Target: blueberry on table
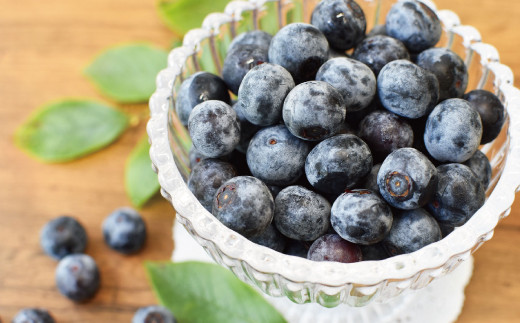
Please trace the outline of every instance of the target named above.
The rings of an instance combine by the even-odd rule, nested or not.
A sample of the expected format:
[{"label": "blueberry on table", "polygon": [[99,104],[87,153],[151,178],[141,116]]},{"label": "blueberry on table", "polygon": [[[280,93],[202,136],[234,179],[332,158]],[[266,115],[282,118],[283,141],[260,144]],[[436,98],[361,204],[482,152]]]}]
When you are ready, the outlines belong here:
[{"label": "blueberry on table", "polygon": [[437,222],[428,212],[421,208],[402,211],[394,215],[394,219],[391,230],[382,243],[389,255],[393,256],[410,253],[418,250],[432,243],[439,241],[442,237],[441,231]]},{"label": "blueberry on table", "polygon": [[316,75],[316,80],[327,82],[338,90],[342,95],[348,112],[358,111],[363,109],[371,103],[376,93],[377,84],[375,75],[368,66],[356,60],[344,57],[331,59],[321,66]]},{"label": "blueberry on table", "polygon": [[204,207],[211,213],[213,203],[213,199],[216,192],[221,185],[228,180],[238,175],[234,166],[229,163],[216,159],[205,159],[198,163],[192,170],[188,179],[187,185],[190,190]]},{"label": "blueberry on table", "polygon": [[382,260],[390,257],[382,244],[383,243],[375,243],[377,244],[369,245],[361,245],[359,246],[361,250],[362,254],[363,261],[378,260]]},{"label": "blueberry on table", "polygon": [[55,272],[55,279],[58,289],[62,295],[76,302],[82,302],[91,299],[95,294],[99,288],[100,284],[100,274],[96,262],[89,256],[85,254],[75,254],[64,257],[59,263]]},{"label": "blueberry on table", "polygon": [[147,307],[142,307],[137,310],[134,315],[132,319],[132,323],[176,323],[177,321],[172,314],[168,309],[162,306],[145,306]]},{"label": "blueberry on table", "polygon": [[483,186],[484,190],[486,190],[491,180],[492,174],[492,169],[489,160],[485,154],[478,149],[473,156],[465,162],[463,164],[469,167],[481,182]]},{"label": "blueberry on table", "polygon": [[206,72],[197,72],[185,80],[180,87],[175,102],[175,106],[176,112],[182,124],[187,126],[190,113],[196,105],[209,100],[220,100],[230,105],[231,100],[227,86],[221,78],[213,74]]},{"label": "blueberry on table", "polygon": [[478,148],[481,141],[482,133],[482,125],[480,117],[478,113],[469,102],[462,99],[448,99],[438,104],[428,117],[426,124],[424,135],[424,141],[426,148],[432,157],[441,162],[454,162],[461,163],[471,158]]},{"label": "blueberry on table", "polygon": [[268,47],[248,44],[234,46],[233,50],[228,52],[224,61],[222,72],[222,77],[227,86],[234,94],[238,94],[239,87],[245,75],[255,66],[268,62]]},{"label": "blueberry on table", "polygon": [[287,238],[278,231],[272,222],[265,230],[258,234],[249,238],[253,242],[263,246],[267,247],[276,251],[281,252],[285,249]]},{"label": "blueberry on table", "polygon": [[376,76],[378,76],[382,68],[391,61],[400,60],[400,59],[409,60],[410,58],[408,51],[402,42],[394,38],[383,35],[376,35],[365,38],[355,49],[353,54],[353,58],[365,64],[373,71]]},{"label": "blueberry on table", "polygon": [[124,254],[129,254],[137,252],[142,249],[146,239],[146,225],[139,213],[133,209],[124,207],[117,209],[113,212],[103,221],[102,228],[104,239],[107,245],[114,250]]},{"label": "blueberry on table", "polygon": [[467,222],[473,215],[485,202],[485,191],[480,181],[470,168],[464,165],[454,163],[442,165],[437,168],[438,174],[438,184],[433,199],[427,206],[428,211],[441,223],[453,226],[460,226]]},{"label": "blueberry on table", "polygon": [[240,140],[235,149],[244,154],[246,153],[251,139],[261,127],[253,124],[246,119],[243,113],[242,105],[238,101],[231,107],[235,110],[240,127]]},{"label": "blueberry on table", "polygon": [[504,107],[496,95],[486,90],[473,90],[465,95],[464,99],[471,103],[479,114],[481,118],[483,128],[482,137],[480,144],[485,144],[494,140],[499,134],[505,121],[505,112]]},{"label": "blueberry on table", "polygon": [[290,132],[295,136],[302,139],[312,141],[319,141],[333,136],[339,132],[345,121],[346,109],[342,94],[330,84],[320,81],[309,81],[296,86],[286,97],[283,107],[283,119]]},{"label": "blueberry on table", "polygon": [[261,47],[269,47],[272,37],[269,33],[259,30],[255,30],[246,32],[240,34],[235,37],[228,47],[228,52],[232,52],[236,48],[242,45],[253,45]]},{"label": "blueberry on table", "polygon": [[320,67],[328,58],[329,45],[327,39],[318,28],[312,25],[303,23],[292,23],[282,28],[272,39],[269,49],[269,62],[280,65],[290,72],[296,84],[315,79],[316,73]]},{"label": "blueberry on table", "polygon": [[440,20],[433,10],[423,3],[419,1],[401,1],[394,4],[386,16],[386,30],[388,35],[403,42],[406,47],[412,52],[417,53],[435,46],[440,39],[442,32],[442,28]]},{"label": "blueberry on table", "polygon": [[357,136],[348,134],[341,134],[325,140],[312,149],[306,159],[305,168],[306,177],[311,185],[321,192],[339,195],[345,190],[353,188],[361,179],[369,173],[372,167],[372,156],[369,148],[367,144]]},{"label": "blueberry on table", "polygon": [[42,229],[40,233],[40,244],[45,253],[57,260],[61,259],[70,254],[84,252],[87,244],[87,235],[83,226],[74,218],[67,216],[61,216],[48,222]]},{"label": "blueberry on table", "polygon": [[255,125],[262,126],[266,126],[273,125],[280,122],[282,118],[282,110],[284,101],[288,93],[294,88],[295,84],[290,73],[285,69],[278,65],[267,63],[252,68],[245,76],[240,86],[238,93],[240,108],[243,115],[248,121]]},{"label": "blueberry on table", "polygon": [[314,242],[309,249],[307,259],[315,261],[331,261],[345,263],[350,263],[362,261],[362,253],[360,247],[343,239],[338,234],[328,234],[321,237]]},{"label": "blueberry on table", "polygon": [[55,323],[54,319],[47,310],[39,308],[26,308],[19,311],[13,319],[11,323]]},{"label": "blueberry on table", "polygon": [[400,116],[412,119],[417,119],[431,112],[436,105],[439,99],[439,84],[436,76],[432,73],[406,60],[396,60],[385,65],[379,74],[377,81],[378,95],[383,106],[388,110]]},{"label": "blueberry on table", "polygon": [[366,19],[363,11],[355,1],[351,0],[323,0],[317,4],[312,13],[311,20],[312,25],[316,26],[326,37],[331,47],[340,50],[347,50],[354,47],[364,38],[366,29]]},{"label": "blueberry on table", "polygon": [[267,228],[273,219],[274,211],[274,201],[268,187],[260,180],[254,177],[248,176],[239,176],[231,179],[224,183],[219,189],[215,195],[213,203],[212,214],[227,227],[248,238],[261,233]]},{"label": "blueberry on table", "polygon": [[240,140],[240,127],[235,110],[222,101],[210,100],[197,105],[191,112],[188,124],[189,133],[194,147],[204,156],[216,158],[226,155],[232,152],[238,144]]},{"label": "blueberry on table", "polygon": [[304,241],[312,241],[326,233],[330,226],[330,203],[322,196],[301,186],[289,186],[282,190],[278,195],[275,201],[275,205],[274,222],[278,230],[284,235],[292,239]]},{"label": "blueberry on table", "polygon": [[378,243],[387,235],[392,225],[392,213],[390,207],[376,194],[369,190],[348,190],[338,197],[331,208],[331,224],[336,233],[346,240],[356,244],[367,245]]},{"label": "blueberry on table", "polygon": [[391,206],[401,209],[415,209],[423,206],[429,202],[433,196],[437,185],[437,170],[428,158],[414,148],[402,148],[393,152],[386,158],[382,164],[378,174],[377,180],[380,192],[382,196]]}]

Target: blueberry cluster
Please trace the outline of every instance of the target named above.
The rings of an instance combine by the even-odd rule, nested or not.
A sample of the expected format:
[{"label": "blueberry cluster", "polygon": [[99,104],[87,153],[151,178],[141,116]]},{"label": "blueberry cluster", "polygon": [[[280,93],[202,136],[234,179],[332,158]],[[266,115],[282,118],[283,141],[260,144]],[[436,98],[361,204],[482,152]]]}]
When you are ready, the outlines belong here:
[{"label": "blueberry cluster", "polygon": [[[393,6],[386,17],[386,23],[367,33],[365,14],[354,0],[322,0],[313,11],[310,24],[290,23],[273,36],[261,31],[244,32],[232,42],[225,60],[222,78],[200,72],[184,81],[178,94],[177,111],[182,120],[186,120],[193,145],[190,157],[192,169],[187,185],[204,207],[229,228],[259,244],[287,254],[322,261],[349,262],[380,259],[415,251],[438,240],[466,222],[484,203],[486,189],[491,179],[491,168],[488,158],[477,148],[497,138],[505,119],[504,108],[497,97],[490,92],[478,90],[465,94],[468,81],[468,72],[463,60],[452,50],[435,47],[441,36],[441,23],[435,13],[422,2],[414,0],[400,1]],[[229,106],[233,94],[239,94],[233,106]]]}]

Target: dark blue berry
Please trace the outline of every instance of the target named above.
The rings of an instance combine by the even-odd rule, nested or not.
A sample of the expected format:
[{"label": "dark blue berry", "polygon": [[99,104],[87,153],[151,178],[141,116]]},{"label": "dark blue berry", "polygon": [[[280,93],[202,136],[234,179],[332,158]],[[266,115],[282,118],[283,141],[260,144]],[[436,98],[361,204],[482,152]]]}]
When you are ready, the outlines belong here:
[{"label": "dark blue berry", "polygon": [[129,208],[119,208],[110,214],[103,222],[102,228],[104,239],[108,246],[113,249],[124,254],[130,254],[139,251],[144,245],[146,238],[146,225],[139,213],[133,209]]},{"label": "dark blue berry", "polygon": [[43,227],[40,236],[40,244],[45,253],[53,258],[58,260],[70,254],[79,253],[83,253],[87,244],[87,235],[85,230],[81,224],[74,218],[67,216],[61,216],[50,221]]},{"label": "dark blue berry", "polygon": [[404,44],[397,39],[383,35],[375,35],[364,39],[356,48],[353,54],[353,58],[365,64],[373,71],[376,76],[378,76],[382,68],[391,61],[402,59],[409,60],[410,56]]},{"label": "dark blue berry", "polygon": [[362,253],[360,247],[343,239],[338,234],[327,234],[316,240],[310,247],[307,258],[314,261],[330,261],[348,263],[358,262],[362,260]]},{"label": "dark blue berry", "polygon": [[188,122],[189,116],[194,107],[200,103],[210,100],[219,100],[229,104],[231,101],[227,86],[221,78],[213,74],[206,72],[197,72],[185,80],[181,85],[178,92],[175,103],[176,112],[182,124],[187,126]]},{"label": "dark blue berry", "polygon": [[491,180],[492,174],[492,169],[489,160],[485,154],[478,149],[473,156],[464,163],[464,165],[468,166],[474,173],[479,180],[480,180],[485,190],[488,187]]},{"label": "dark blue berry", "polygon": [[238,94],[239,87],[245,75],[255,66],[268,62],[268,47],[248,44],[234,46],[233,51],[228,51],[226,58],[225,57],[222,73],[222,77],[228,87],[234,94]]},{"label": "dark blue berry", "polygon": [[247,176],[239,176],[231,179],[224,183],[215,194],[212,211],[213,215],[226,226],[231,229],[246,237],[251,237],[264,231],[271,222],[274,214],[274,201],[268,187],[261,181],[255,177]]},{"label": "dark blue berry", "polygon": [[278,231],[272,222],[266,229],[259,234],[248,238],[253,242],[263,246],[267,247],[276,251],[281,252],[285,249],[287,238]]},{"label": "dark blue berry", "polygon": [[47,310],[39,308],[26,308],[19,311],[13,319],[11,323],[55,323],[54,319]]},{"label": "dark blue berry", "polygon": [[320,67],[328,58],[329,45],[325,36],[315,27],[309,24],[301,23],[292,23],[282,28],[272,39],[269,49],[269,62],[280,65],[290,72],[296,84],[315,79],[316,73]]},{"label": "dark blue berry", "polygon": [[482,137],[480,144],[485,144],[494,140],[499,134],[505,121],[505,112],[504,107],[498,97],[486,90],[475,90],[466,94],[463,98],[469,101],[479,114],[481,118],[483,128]]},{"label": "dark blue berry", "polygon": [[378,260],[382,260],[388,258],[389,256],[381,242],[376,244],[370,245],[365,245],[367,246],[361,245],[359,246],[361,250],[362,254],[363,261]]},{"label": "dark blue berry", "polygon": [[228,48],[228,52],[232,52],[236,48],[242,45],[253,45],[261,47],[269,47],[272,37],[269,33],[259,30],[254,30],[252,31],[245,32],[236,36],[230,44]]},{"label": "dark blue berry", "polygon": [[166,308],[162,306],[148,306],[146,307],[142,307],[137,310],[134,315],[132,319],[132,323],[176,323],[176,320],[170,311]]},{"label": "dark blue berry", "polygon": [[238,102],[233,105],[233,109],[236,111],[237,119],[240,125],[240,140],[235,149],[244,154],[246,153],[251,139],[256,133],[256,132],[262,128],[262,127],[255,125],[248,121],[243,114],[242,109],[240,102]]},{"label": "dark blue berry", "polygon": [[56,269],[55,276],[56,285],[61,294],[73,301],[78,302],[86,301],[92,298],[96,293],[100,285],[100,274],[96,262],[90,256],[83,254],[74,254],[65,257],[60,261]]}]

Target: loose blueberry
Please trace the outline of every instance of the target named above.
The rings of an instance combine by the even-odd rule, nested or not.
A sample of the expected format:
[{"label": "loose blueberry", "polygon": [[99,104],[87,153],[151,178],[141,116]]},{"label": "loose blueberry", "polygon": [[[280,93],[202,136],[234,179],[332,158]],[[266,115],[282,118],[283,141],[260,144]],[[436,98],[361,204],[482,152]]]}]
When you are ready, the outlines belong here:
[{"label": "loose blueberry", "polygon": [[418,209],[403,211],[394,215],[394,219],[392,227],[388,235],[382,243],[387,252],[392,256],[414,252],[430,244],[440,240],[442,237],[441,231],[438,224],[432,216],[422,208]]},{"label": "loose blueberry", "polygon": [[345,58],[335,58],[329,60],[320,67],[316,76],[316,80],[327,82],[338,90],[342,95],[348,112],[358,111],[363,109],[371,103],[376,93],[377,84],[375,75],[367,65],[353,59]]},{"label": "loose blueberry", "polygon": [[96,293],[100,285],[100,274],[96,263],[90,256],[83,254],[74,254],[65,257],[60,261],[56,269],[55,276],[56,284],[60,293],[71,300],[78,302],[86,301],[92,298]]},{"label": "loose blueberry", "polygon": [[239,176],[231,179],[224,183],[215,194],[212,211],[213,215],[226,226],[231,229],[246,237],[251,237],[264,231],[271,222],[274,214],[274,201],[268,187],[261,181],[255,177],[247,176]]},{"label": "loose blueberry", "polygon": [[315,79],[316,73],[320,67],[328,58],[329,45],[325,36],[315,27],[309,24],[301,23],[292,23],[282,28],[272,39],[269,49],[269,62],[280,65],[290,72],[296,84]]},{"label": "loose blueberry", "polygon": [[273,125],[281,121],[283,104],[287,95],[295,86],[294,82],[290,73],[281,66],[267,63],[255,67],[248,72],[241,83],[238,93],[241,111],[244,117],[253,124],[261,126]]},{"label": "loose blueberry", "polygon": [[188,126],[189,132],[194,146],[202,155],[215,158],[223,156],[232,152],[238,144],[240,140],[240,126],[237,120],[236,112],[228,105],[221,101],[212,100],[201,103],[193,109],[189,119]]},{"label": "loose blueberry", "polygon": [[488,187],[491,180],[492,174],[492,169],[489,160],[485,154],[478,149],[473,156],[463,164],[467,166],[473,171],[476,176],[481,182],[483,186],[484,190]]},{"label": "loose blueberry", "polygon": [[504,107],[499,99],[491,92],[483,90],[475,90],[466,94],[463,98],[469,101],[479,114],[481,118],[483,127],[482,138],[480,144],[485,144],[494,140],[499,134],[505,121],[505,112]]},{"label": "loose blueberry", "polygon": [[40,244],[45,253],[57,260],[61,259],[70,254],[79,253],[83,253],[86,247],[87,241],[87,235],[85,230],[81,224],[74,218],[67,216],[62,216],[49,221],[42,229],[40,235]]},{"label": "loose blueberry", "polygon": [[323,0],[316,5],[311,17],[311,23],[319,29],[326,37],[331,47],[340,50],[347,50],[354,47],[364,38],[366,29],[366,19],[363,11],[355,1],[349,0]]},{"label": "loose blueberry", "polygon": [[235,149],[244,154],[246,153],[251,139],[261,127],[253,124],[246,119],[242,111],[242,107],[239,101],[232,106],[236,113],[237,117],[240,127],[240,140]]},{"label": "loose blueberry", "polygon": [[384,259],[389,258],[389,256],[381,242],[376,244],[370,245],[363,246],[365,245],[363,245],[359,246],[361,250],[363,260],[366,261],[375,260],[375,261]]},{"label": "loose blueberry", "polygon": [[240,45],[234,46],[233,50],[228,52],[224,62],[222,73],[222,77],[228,87],[234,94],[238,94],[239,87],[245,75],[255,66],[268,62],[268,47],[255,45],[243,44],[245,45]]},{"label": "loose blueberry", "polygon": [[309,81],[296,86],[287,96],[283,108],[283,119],[290,132],[295,136],[302,139],[312,141],[319,141],[337,134],[345,121],[346,107],[341,93],[328,83],[319,81]]},{"label": "loose blueberry", "polygon": [[134,253],[142,249],[146,239],[146,225],[139,213],[133,209],[129,208],[119,208],[110,214],[103,222],[102,227],[104,239],[109,247],[121,253],[126,254]]},{"label": "loose blueberry", "polygon": [[391,61],[400,60],[400,59],[409,60],[410,56],[406,48],[402,42],[394,38],[383,35],[375,35],[364,39],[356,48],[353,54],[353,58],[365,64],[373,71],[376,76],[378,76],[382,68]]},{"label": "loose blueberry", "polygon": [[382,104],[386,109],[396,114],[407,118],[414,119],[419,118],[429,113],[433,110],[439,99],[439,84],[436,76],[432,73],[406,60],[397,60],[391,62],[384,66],[379,75],[377,81],[377,85],[379,97]]},{"label": "loose blueberry", "polygon": [[26,308],[19,311],[13,319],[11,323],[55,323],[54,319],[47,310],[38,308]]},{"label": "loose blueberry", "polygon": [[267,247],[276,251],[281,252],[285,249],[287,238],[279,232],[273,224],[270,224],[266,229],[259,234],[248,238],[253,242],[263,246]]},{"label": "loose blueberry", "polygon": [[176,323],[176,320],[170,311],[166,308],[162,306],[148,306],[146,307],[142,307],[137,310],[134,315],[132,319],[132,323]]},{"label": "loose blueberry", "polygon": [[236,36],[230,44],[228,48],[228,52],[234,51],[238,47],[242,45],[254,45],[260,47],[269,47],[272,37],[269,33],[259,30],[254,30],[252,31],[245,32]]},{"label": "loose blueberry", "polygon": [[448,99],[438,104],[428,117],[424,134],[424,142],[427,149],[433,158],[441,162],[456,162],[461,163],[471,158],[478,148],[481,141],[482,131],[482,125],[480,117],[477,111],[473,108],[469,102],[461,99]]},{"label": "loose blueberry", "polygon": [[189,116],[194,107],[200,103],[210,100],[219,100],[229,104],[231,101],[227,86],[221,78],[213,74],[206,72],[197,72],[185,80],[181,85],[178,92],[175,103],[175,107],[177,115],[183,125],[187,125],[188,123]]},{"label": "loose blueberry", "polygon": [[362,253],[360,247],[343,239],[338,234],[327,234],[316,240],[310,247],[307,258],[314,261],[330,261],[348,263],[358,262],[362,260]]},{"label": "loose blueberry", "polygon": [[435,13],[426,5],[419,1],[400,1],[393,5],[386,17],[386,30],[388,35],[403,42],[408,49],[412,52],[420,52],[436,45],[440,39],[442,32],[442,27],[439,19]]},{"label": "loose blueberry", "polygon": [[402,148],[393,152],[384,160],[379,171],[377,179],[380,192],[383,198],[392,206],[401,209],[415,209],[423,206],[430,201],[434,193],[437,183],[437,170],[427,157],[414,148]]},{"label": "loose blueberry", "polygon": [[372,157],[369,147],[358,137],[353,135],[346,134],[342,135],[338,135],[323,141],[313,148],[307,157],[305,168],[306,177],[311,185],[320,191],[327,193],[339,195],[345,190],[352,188],[365,176],[369,173],[372,167]]}]

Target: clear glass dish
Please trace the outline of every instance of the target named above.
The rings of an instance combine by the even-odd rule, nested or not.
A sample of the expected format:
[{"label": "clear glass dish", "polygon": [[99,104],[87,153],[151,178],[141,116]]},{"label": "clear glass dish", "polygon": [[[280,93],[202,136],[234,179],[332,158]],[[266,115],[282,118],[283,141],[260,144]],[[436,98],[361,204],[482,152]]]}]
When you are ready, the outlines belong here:
[{"label": "clear glass dish", "polygon": [[[317,0],[231,1],[222,13],[212,13],[206,17],[201,28],[192,30],[186,34],[182,46],[171,51],[168,60],[168,67],[157,75],[157,89],[150,99],[151,118],[148,123],[147,129],[151,143],[150,155],[161,185],[161,193],[175,207],[177,219],[218,263],[228,268],[242,280],[257,287],[270,296],[284,296],[296,303],[318,303],[329,308],[340,305],[363,306],[373,301],[383,302],[399,295],[405,290],[422,288],[434,280],[453,271],[461,262],[466,260],[486,241],[491,239],[497,222],[508,215],[520,183],[520,91],[513,86],[513,75],[510,68],[500,63],[497,50],[490,45],[481,42],[480,34],[474,27],[461,25],[457,14],[447,10],[437,11],[434,2],[423,1],[436,11],[443,24],[443,36],[437,46],[451,48],[465,60],[470,74],[468,91],[479,88],[487,89],[497,94],[507,109],[507,121],[500,136],[493,142],[480,148],[491,159],[493,176],[484,206],[465,224],[440,241],[415,252],[379,261],[367,261],[350,264],[312,261],[282,254],[254,243],[224,226],[198,202],[185,183],[189,170],[188,152],[191,145],[189,136],[175,114],[175,96],[181,82],[195,72],[201,70],[220,73],[227,46],[235,36],[241,32],[258,28],[274,34],[281,26],[298,21],[308,21]],[[395,0],[357,0],[365,13],[369,30],[375,25],[383,23],[387,12]]]}]

